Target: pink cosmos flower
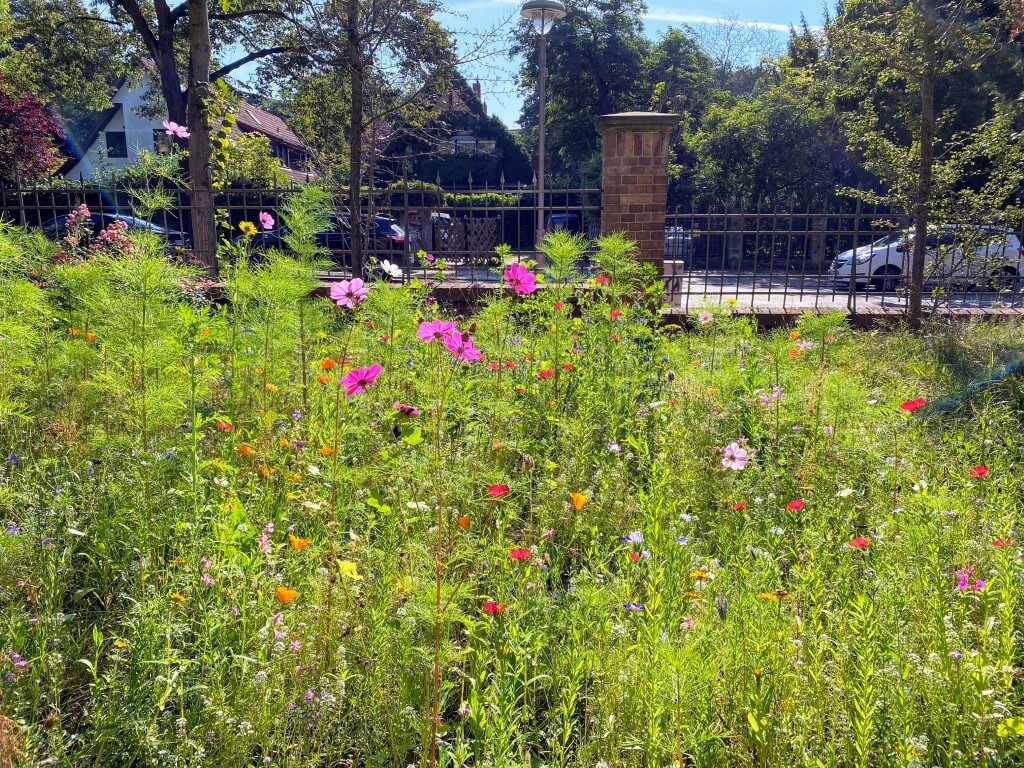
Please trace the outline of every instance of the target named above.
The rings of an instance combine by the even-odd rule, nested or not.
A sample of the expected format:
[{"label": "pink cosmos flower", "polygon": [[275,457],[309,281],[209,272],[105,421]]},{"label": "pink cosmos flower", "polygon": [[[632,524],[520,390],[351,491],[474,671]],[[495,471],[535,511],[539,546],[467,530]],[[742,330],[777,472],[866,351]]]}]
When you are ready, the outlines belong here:
[{"label": "pink cosmos flower", "polygon": [[162,124],[164,128],[169,135],[182,139],[186,139],[191,135],[186,126],[177,124],[175,121],[164,120]]},{"label": "pink cosmos flower", "polygon": [[739,471],[745,469],[749,459],[748,452],[737,443],[733,442],[726,446],[723,450],[723,456],[721,464],[724,468]]},{"label": "pink cosmos flower", "polygon": [[466,360],[477,361],[482,359],[482,353],[475,345],[473,336],[459,332],[456,328],[442,338],[446,347],[458,360]]},{"label": "pink cosmos flower", "polygon": [[702,325],[706,325],[710,323],[714,320],[714,314],[708,311],[703,311],[698,314],[697,318],[698,322]]},{"label": "pink cosmos flower", "polygon": [[801,498],[800,498],[789,501],[786,506],[791,511],[799,511],[805,508],[805,501]]},{"label": "pink cosmos flower", "polygon": [[275,218],[269,213],[261,210],[258,215],[258,219],[261,225],[264,230],[270,230],[274,228],[275,224]]},{"label": "pink cosmos flower", "polygon": [[430,343],[437,341],[443,341],[445,337],[450,333],[457,330],[457,326],[455,322],[435,319],[436,320],[425,321],[420,324],[417,333],[417,337],[425,342]]},{"label": "pink cosmos flower", "polygon": [[376,363],[370,366],[352,369],[340,380],[339,384],[345,387],[346,395],[351,396],[365,392],[366,388],[374,384],[382,369],[380,364]]},{"label": "pink cosmos flower", "polygon": [[364,300],[368,292],[369,288],[361,278],[354,278],[350,280],[343,280],[331,286],[330,293],[331,299],[335,301],[338,306],[343,306],[354,309]]},{"label": "pink cosmos flower", "polygon": [[503,273],[505,279],[517,294],[525,295],[532,293],[536,290],[536,276],[520,264],[516,263],[509,266]]},{"label": "pink cosmos flower", "polygon": [[856,549],[865,549],[870,545],[872,541],[870,537],[862,536],[857,536],[846,543],[848,547]]}]

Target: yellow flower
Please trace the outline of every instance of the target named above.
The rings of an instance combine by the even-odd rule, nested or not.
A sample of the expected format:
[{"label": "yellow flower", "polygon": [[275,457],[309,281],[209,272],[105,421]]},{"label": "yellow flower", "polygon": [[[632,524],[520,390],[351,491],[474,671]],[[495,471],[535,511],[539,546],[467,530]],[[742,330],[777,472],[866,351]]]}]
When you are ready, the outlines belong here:
[{"label": "yellow flower", "polygon": [[351,561],[346,561],[338,560],[338,567],[341,575],[356,581],[362,580],[363,578],[358,572],[356,563]]},{"label": "yellow flower", "polygon": [[689,572],[690,578],[698,580],[704,580],[710,578],[710,573],[703,569],[694,569]]},{"label": "yellow flower", "polygon": [[246,236],[251,237],[257,234],[257,230],[256,225],[249,221],[243,221],[239,223],[239,228]]},{"label": "yellow flower", "polygon": [[328,446],[324,446],[320,448],[319,447],[319,451],[322,456],[329,456],[333,453],[333,449]]},{"label": "yellow flower", "polygon": [[128,642],[122,639],[116,639],[113,644],[115,648],[122,649],[127,648],[129,644]]},{"label": "yellow flower", "polygon": [[178,592],[172,592],[169,597],[173,602],[180,604],[185,602],[186,600],[185,596]]},{"label": "yellow flower", "polygon": [[575,510],[579,510],[587,503],[587,498],[585,494],[578,492],[570,492],[569,497],[570,495],[571,504]]},{"label": "yellow flower", "polygon": [[265,386],[265,390],[270,393],[276,393],[278,390],[278,386],[272,383],[267,383]]},{"label": "yellow flower", "polygon": [[290,445],[290,441],[286,438],[280,438],[279,441],[279,447],[284,448],[288,447]]},{"label": "yellow flower", "polygon": [[775,602],[779,600],[779,596],[772,592],[762,592],[757,595],[758,599],[762,600]]},{"label": "yellow flower", "polygon": [[793,330],[789,332],[789,337],[791,340],[795,340],[799,339],[800,335],[799,331]]}]

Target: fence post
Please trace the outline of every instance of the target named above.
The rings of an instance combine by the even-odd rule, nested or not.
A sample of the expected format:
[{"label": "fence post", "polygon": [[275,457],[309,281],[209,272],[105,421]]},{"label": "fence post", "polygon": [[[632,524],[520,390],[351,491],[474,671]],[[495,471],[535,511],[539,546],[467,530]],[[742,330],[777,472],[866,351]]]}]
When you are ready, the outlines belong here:
[{"label": "fence post", "polygon": [[810,229],[812,233],[809,246],[811,264],[820,271],[825,264],[826,258],[825,238],[826,224],[826,218],[822,215],[816,215],[811,218]]},{"label": "fence post", "polygon": [[740,270],[742,266],[743,252],[743,243],[744,217],[740,209],[731,209],[726,216],[725,259],[725,268],[731,270]]},{"label": "fence post", "polygon": [[667,196],[669,132],[679,124],[680,115],[642,112],[629,112],[599,116],[596,127],[603,140],[601,233],[622,232],[637,243],[640,261],[654,263],[660,275],[664,272],[664,251]]}]

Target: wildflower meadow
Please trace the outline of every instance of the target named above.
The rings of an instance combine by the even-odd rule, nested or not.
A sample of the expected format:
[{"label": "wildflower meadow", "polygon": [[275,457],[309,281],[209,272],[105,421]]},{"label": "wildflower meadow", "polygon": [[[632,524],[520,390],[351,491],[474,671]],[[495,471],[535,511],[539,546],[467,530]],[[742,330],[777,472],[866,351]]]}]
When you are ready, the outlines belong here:
[{"label": "wildflower meadow", "polygon": [[840,315],[804,315],[794,327],[764,333],[727,306],[701,308],[685,329],[660,319],[661,288],[620,235],[596,241],[589,277],[575,271],[588,243],[561,231],[547,238],[543,263],[508,266],[502,284],[469,316],[436,306],[426,283],[349,278],[317,296],[315,233],[326,211],[313,192],[296,196],[287,212],[290,253],[253,258],[244,239],[222,248],[224,283],[212,287],[170,259],[153,236],[113,232],[89,246],[3,228],[0,243],[0,766],[706,766],[1010,766],[1024,761],[1020,649],[1022,560],[1017,542],[1024,388],[1011,378],[967,400],[949,400],[996,367],[1024,355],[1024,333],[1018,326],[936,325],[922,333],[853,331]]}]

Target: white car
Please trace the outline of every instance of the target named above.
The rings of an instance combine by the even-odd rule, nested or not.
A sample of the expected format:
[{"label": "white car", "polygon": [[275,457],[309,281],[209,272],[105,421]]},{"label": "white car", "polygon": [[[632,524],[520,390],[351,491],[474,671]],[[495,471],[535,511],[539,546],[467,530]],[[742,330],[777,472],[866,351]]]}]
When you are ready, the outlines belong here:
[{"label": "white car", "polygon": [[[945,283],[957,288],[979,286],[998,291],[1014,290],[1024,267],[1024,250],[1016,232],[990,227],[959,227],[945,225],[930,228],[926,241],[925,280],[929,283]],[[891,292],[897,289],[909,274],[914,245],[912,229],[889,234],[868,245],[839,254],[833,262],[829,274],[839,286],[848,286],[852,280],[858,289],[870,285],[879,291]]]}]

